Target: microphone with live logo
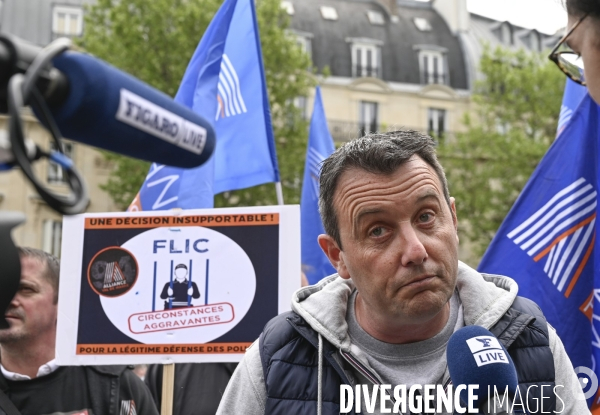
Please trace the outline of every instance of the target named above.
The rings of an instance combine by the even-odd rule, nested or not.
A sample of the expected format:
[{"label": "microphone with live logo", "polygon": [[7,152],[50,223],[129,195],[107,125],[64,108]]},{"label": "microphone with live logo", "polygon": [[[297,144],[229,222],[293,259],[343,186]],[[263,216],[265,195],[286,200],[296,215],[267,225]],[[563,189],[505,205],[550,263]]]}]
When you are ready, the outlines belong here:
[{"label": "microphone with live logo", "polygon": [[[516,369],[510,356],[504,347],[491,332],[481,326],[467,326],[455,332],[451,337],[447,346],[447,359],[450,376],[455,388],[461,385],[478,385],[477,398],[474,404],[483,414],[499,414],[526,413],[518,391],[518,381]],[[465,404],[468,398],[465,390],[461,395],[461,399]]]}]

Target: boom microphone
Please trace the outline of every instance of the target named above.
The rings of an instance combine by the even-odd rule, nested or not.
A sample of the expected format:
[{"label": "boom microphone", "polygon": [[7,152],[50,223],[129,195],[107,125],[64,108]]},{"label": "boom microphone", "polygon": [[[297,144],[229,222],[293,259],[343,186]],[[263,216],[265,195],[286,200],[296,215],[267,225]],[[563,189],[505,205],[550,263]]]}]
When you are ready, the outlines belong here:
[{"label": "boom microphone", "polygon": [[53,60],[53,66],[66,76],[69,82],[69,91],[62,104],[51,106],[50,110],[58,127],[64,136],[71,139],[129,156],[172,166],[189,168],[198,166],[206,162],[214,150],[215,142],[214,130],[209,122],[189,109],[173,101],[170,97],[127,74],[90,55],[73,52],[64,52]]},{"label": "boom microphone", "polygon": [[[36,84],[43,96],[54,122],[63,137],[132,157],[177,167],[191,168],[203,164],[212,154],[215,144],[215,132],[208,121],[188,108],[175,102],[172,98],[105,62],[86,54],[68,51],[54,57],[51,66],[44,69]],[[41,48],[8,35],[1,35],[0,40],[0,83],[12,74],[26,71]],[[34,108],[36,115],[45,126],[49,127],[47,117],[43,117]]]},{"label": "boom microphone", "polygon": [[[510,356],[504,347],[491,332],[480,326],[467,326],[457,331],[450,337],[447,347],[447,359],[450,376],[455,387],[459,385],[479,385],[478,396],[473,405],[480,409],[481,413],[490,414],[510,413],[500,409],[494,399],[494,391],[501,395],[508,391],[505,402],[514,397],[518,387],[518,380],[515,366]],[[466,392],[460,398],[466,403]]]}]

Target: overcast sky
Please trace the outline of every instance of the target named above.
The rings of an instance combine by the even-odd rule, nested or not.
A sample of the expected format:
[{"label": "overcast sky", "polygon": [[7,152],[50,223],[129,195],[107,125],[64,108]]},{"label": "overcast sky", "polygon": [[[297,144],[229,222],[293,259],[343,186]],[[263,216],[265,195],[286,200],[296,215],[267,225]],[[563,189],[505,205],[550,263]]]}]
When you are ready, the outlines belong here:
[{"label": "overcast sky", "polygon": [[535,28],[542,33],[554,34],[557,30],[565,27],[567,18],[566,13],[561,0],[467,0],[467,7],[470,12],[478,14],[498,20],[502,21],[507,20],[516,25],[531,29]]}]

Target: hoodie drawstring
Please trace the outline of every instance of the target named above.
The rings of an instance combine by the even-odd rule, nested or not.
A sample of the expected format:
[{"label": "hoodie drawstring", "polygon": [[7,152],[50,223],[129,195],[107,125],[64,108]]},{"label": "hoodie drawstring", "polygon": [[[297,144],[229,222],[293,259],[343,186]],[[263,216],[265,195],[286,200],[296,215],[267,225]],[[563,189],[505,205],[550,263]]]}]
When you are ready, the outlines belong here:
[{"label": "hoodie drawstring", "polygon": [[318,354],[318,394],[317,411],[317,415],[322,415],[322,377],[323,355],[323,341],[320,333],[318,336],[318,347],[319,345]]}]

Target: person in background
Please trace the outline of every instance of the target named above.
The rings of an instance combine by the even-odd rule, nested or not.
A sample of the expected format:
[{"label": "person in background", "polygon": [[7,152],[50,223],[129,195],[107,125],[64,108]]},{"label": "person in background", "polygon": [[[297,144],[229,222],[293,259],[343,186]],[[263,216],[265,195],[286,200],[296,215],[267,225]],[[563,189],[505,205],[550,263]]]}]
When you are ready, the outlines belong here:
[{"label": "person in background", "polygon": [[59,272],[59,262],[57,258],[42,251],[30,248],[18,248],[21,262],[21,279],[19,288],[5,313],[10,328],[0,330],[0,395],[8,398],[8,403],[14,406],[5,412],[16,409],[24,414],[42,414],[75,413],[101,415],[159,415],[148,390],[141,380],[126,366],[57,366],[55,359],[55,353]]},{"label": "person in background", "polygon": [[148,366],[147,364],[135,364],[133,368],[133,372],[142,380],[144,380],[145,377],[147,372]]},{"label": "person in background", "polygon": [[600,104],[600,0],[566,0],[566,6],[568,14],[568,22],[566,34],[559,42],[548,57],[555,62],[562,71],[574,81],[587,87],[590,95],[595,102]]}]

